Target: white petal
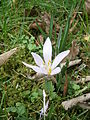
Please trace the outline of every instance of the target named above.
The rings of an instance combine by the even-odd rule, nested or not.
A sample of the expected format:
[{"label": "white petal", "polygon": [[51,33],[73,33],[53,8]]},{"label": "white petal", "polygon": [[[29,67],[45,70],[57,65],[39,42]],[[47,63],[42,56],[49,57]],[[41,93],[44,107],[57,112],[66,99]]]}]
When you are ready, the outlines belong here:
[{"label": "white petal", "polygon": [[48,37],[45,42],[43,48],[43,54],[44,60],[46,64],[47,66],[48,64],[48,62],[51,61],[52,55],[52,45],[50,40],[49,37]]},{"label": "white petal", "polygon": [[45,106],[45,114],[48,108],[49,100],[48,100]]},{"label": "white petal", "polygon": [[46,97],[46,94],[44,89],[43,92],[43,97]]},{"label": "white petal", "polygon": [[42,67],[41,68],[41,69],[43,73],[43,74],[47,75],[48,73],[44,66]]},{"label": "white petal", "polygon": [[43,61],[41,57],[37,54],[32,52],[33,53],[31,53],[35,61],[35,62],[38,66],[42,66],[43,65]]},{"label": "white petal", "polygon": [[35,72],[43,74],[41,73],[43,73],[41,68],[39,67],[30,65],[24,62],[22,62],[25,66],[34,70]]},{"label": "white petal", "polygon": [[63,52],[62,52],[57,55],[54,60],[51,68],[54,69],[65,57],[69,54],[70,50],[68,50]]},{"label": "white petal", "polygon": [[[45,114],[48,108],[49,100],[48,100],[45,106]],[[43,114],[44,113],[43,108],[40,110],[40,119]]]},{"label": "white petal", "polygon": [[57,74],[61,71],[60,67],[56,67],[51,73],[51,75],[53,75]]},{"label": "white petal", "polygon": [[40,119],[43,114],[43,107],[40,111]]}]

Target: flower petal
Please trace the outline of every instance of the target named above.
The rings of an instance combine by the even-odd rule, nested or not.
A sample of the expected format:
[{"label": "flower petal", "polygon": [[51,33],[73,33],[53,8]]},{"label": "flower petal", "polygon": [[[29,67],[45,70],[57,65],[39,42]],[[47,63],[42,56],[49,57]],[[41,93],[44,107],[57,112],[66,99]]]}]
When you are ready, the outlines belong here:
[{"label": "flower petal", "polygon": [[46,94],[44,88],[43,91],[43,97],[46,97]]},{"label": "flower petal", "polygon": [[33,53],[31,53],[34,59],[36,64],[40,67],[43,65],[43,61],[41,57],[37,54],[32,52]]},{"label": "flower petal", "polygon": [[[48,100],[45,106],[45,114],[47,110],[48,109],[49,101],[50,100]],[[43,108],[40,110],[40,119],[43,114],[44,113]]]},{"label": "flower petal", "polygon": [[53,75],[57,74],[61,71],[60,67],[56,67],[51,73],[51,75]]},{"label": "flower petal", "polygon": [[52,55],[52,45],[50,40],[49,37],[48,37],[45,42],[43,48],[43,54],[44,60],[46,64],[47,66],[48,64],[48,62],[51,61]]},{"label": "flower petal", "polygon": [[37,66],[33,66],[28,64],[24,62],[22,62],[25,66],[34,70],[35,72],[40,73],[42,74],[43,72],[41,68]]},{"label": "flower petal", "polygon": [[44,74],[47,75],[48,74],[45,68],[43,67],[41,67],[30,65],[24,62],[22,62],[25,66],[32,69],[36,72],[40,74]]},{"label": "flower petal", "polygon": [[70,50],[69,50],[62,52],[58,54],[55,58],[51,67],[52,69],[53,70],[64,58],[69,54]]}]

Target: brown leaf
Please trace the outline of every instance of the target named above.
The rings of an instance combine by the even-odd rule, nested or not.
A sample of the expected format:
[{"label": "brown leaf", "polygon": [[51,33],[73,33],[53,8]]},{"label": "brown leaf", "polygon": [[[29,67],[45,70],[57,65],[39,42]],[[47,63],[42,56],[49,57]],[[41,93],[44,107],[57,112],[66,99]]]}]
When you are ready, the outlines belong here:
[{"label": "brown leaf", "polygon": [[73,28],[72,26],[69,30],[69,32],[73,32],[78,23],[79,20],[77,18],[77,20],[73,26]]},{"label": "brown leaf", "polygon": [[86,10],[89,15],[90,13],[90,0],[86,0],[85,3]]},{"label": "brown leaf", "polygon": [[36,45],[39,45],[39,41],[42,45],[44,40],[42,35],[39,35],[36,41]]},{"label": "brown leaf", "polygon": [[0,66],[4,64],[6,61],[7,63],[7,61],[13,54],[17,52],[17,48],[13,48],[15,49],[11,49],[11,50],[0,55]]},{"label": "brown leaf", "polygon": [[73,42],[72,40],[72,45],[70,49],[70,53],[68,55],[62,62],[65,62],[67,58],[69,60],[74,60],[77,55],[78,55],[79,51],[79,45],[78,45],[76,40],[74,40]]},{"label": "brown leaf", "polygon": [[[46,29],[45,30],[47,34],[49,34],[50,24],[51,17],[46,11],[42,17],[41,15],[41,17],[43,21],[46,25]],[[59,32],[60,26],[57,24],[55,25],[55,21],[53,21],[53,34],[55,31],[55,27],[56,25],[56,32]]]},{"label": "brown leaf", "polygon": [[79,51],[79,45],[77,45],[77,41],[75,40],[73,41],[72,42],[72,47],[70,49],[71,60],[74,60],[77,55],[78,55]]},{"label": "brown leaf", "polygon": [[34,29],[39,30],[37,25],[36,22],[37,22],[40,27],[44,30],[45,30],[45,24],[37,20],[35,21],[31,24],[29,26],[30,29]]},{"label": "brown leaf", "polygon": [[[51,16],[46,12],[45,11],[43,15],[41,14],[40,18],[41,16],[41,21],[40,19],[36,19],[33,23],[29,25],[29,28],[32,29],[39,30],[38,27],[36,23],[37,22],[39,26],[40,26],[43,31],[44,31],[48,34],[49,34],[50,24]],[[54,20],[53,23],[53,30],[52,31],[54,35],[55,31],[55,26],[56,28],[56,33],[58,34],[60,27],[56,22],[56,25]]]},{"label": "brown leaf", "polygon": [[85,41],[90,42],[90,35],[86,35],[85,37],[84,35],[84,40],[87,40]]},{"label": "brown leaf", "polygon": [[45,12],[43,16],[41,17],[43,21],[44,23],[45,21],[46,27],[46,33],[49,34],[50,21],[51,18],[49,14]]}]

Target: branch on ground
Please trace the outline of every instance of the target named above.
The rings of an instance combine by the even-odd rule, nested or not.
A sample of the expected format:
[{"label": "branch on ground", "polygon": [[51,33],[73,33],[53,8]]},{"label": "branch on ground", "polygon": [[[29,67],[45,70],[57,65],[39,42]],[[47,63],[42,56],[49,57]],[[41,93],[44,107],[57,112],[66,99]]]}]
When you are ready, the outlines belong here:
[{"label": "branch on ground", "polygon": [[79,103],[81,103],[90,99],[90,93],[86,93],[88,94],[85,94],[81,96],[75,98],[62,102],[62,105],[66,111],[67,110],[70,108],[71,108]]}]

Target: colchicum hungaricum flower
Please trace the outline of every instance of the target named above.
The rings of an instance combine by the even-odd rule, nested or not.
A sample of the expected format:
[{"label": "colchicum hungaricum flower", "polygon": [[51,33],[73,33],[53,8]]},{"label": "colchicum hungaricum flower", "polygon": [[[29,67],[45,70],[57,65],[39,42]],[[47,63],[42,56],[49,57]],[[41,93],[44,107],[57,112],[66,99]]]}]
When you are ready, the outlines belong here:
[{"label": "colchicum hungaricum flower", "polygon": [[31,53],[34,59],[36,64],[38,65],[36,66],[30,65],[24,62],[22,62],[25,66],[32,69],[39,74],[52,75],[58,74],[61,70],[61,68],[59,67],[57,67],[60,62],[69,54],[70,50],[67,50],[58,54],[53,61],[52,63],[52,45],[50,40],[49,37],[48,37],[45,42],[43,46],[43,53],[44,61],[38,54],[31,52],[33,53]]}]

